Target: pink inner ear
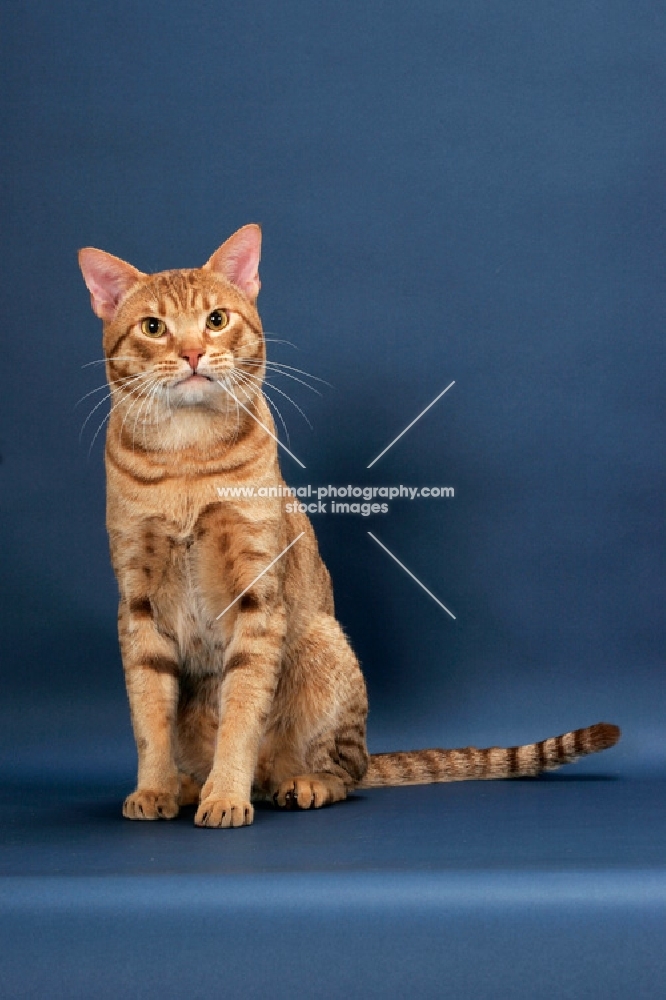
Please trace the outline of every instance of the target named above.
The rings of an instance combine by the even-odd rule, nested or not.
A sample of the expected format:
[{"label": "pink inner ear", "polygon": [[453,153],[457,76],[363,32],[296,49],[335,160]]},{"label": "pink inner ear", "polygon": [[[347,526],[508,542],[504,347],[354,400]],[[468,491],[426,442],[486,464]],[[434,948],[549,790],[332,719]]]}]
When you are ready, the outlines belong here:
[{"label": "pink inner ear", "polygon": [[250,224],[237,231],[213,254],[205,266],[221,275],[236,286],[253,302],[259,293],[260,281],[258,272],[261,250],[261,231],[258,225]]},{"label": "pink inner ear", "polygon": [[107,322],[112,320],[121,300],[129,290],[143,275],[131,265],[110,254],[94,248],[84,248],[79,253],[79,262],[85,282],[91,294],[91,304],[96,315]]}]

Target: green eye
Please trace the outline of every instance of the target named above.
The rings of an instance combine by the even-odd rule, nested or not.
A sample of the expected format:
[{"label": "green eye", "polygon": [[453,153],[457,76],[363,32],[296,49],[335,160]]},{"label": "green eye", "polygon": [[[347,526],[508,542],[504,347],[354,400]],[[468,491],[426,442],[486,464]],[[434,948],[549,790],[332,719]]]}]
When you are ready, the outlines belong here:
[{"label": "green eye", "polygon": [[141,330],[143,334],[152,338],[162,337],[166,332],[166,326],[165,322],[155,317],[147,317],[141,321]]},{"label": "green eye", "polygon": [[216,309],[208,316],[206,323],[207,328],[215,332],[219,332],[227,326],[228,322],[228,315],[224,310]]}]

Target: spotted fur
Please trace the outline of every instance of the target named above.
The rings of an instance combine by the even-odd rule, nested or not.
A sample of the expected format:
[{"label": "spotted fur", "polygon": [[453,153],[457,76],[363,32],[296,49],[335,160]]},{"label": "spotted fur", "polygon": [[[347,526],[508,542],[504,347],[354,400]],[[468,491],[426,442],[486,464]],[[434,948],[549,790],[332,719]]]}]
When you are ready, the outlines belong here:
[{"label": "spotted fur", "polygon": [[[182,804],[195,803],[197,825],[228,828],[253,822],[252,798],[267,798],[282,807],[318,807],[343,799],[355,787],[532,775],[612,745],[620,735],[616,727],[602,724],[528,746],[500,749],[429,750],[368,756],[366,745],[367,692],[359,664],[334,614],[331,584],[306,515],[287,511],[283,498],[220,499],[216,486],[282,487],[272,418],[260,386],[265,373],[265,343],[257,307],[260,228],[248,225],[229,238],[202,268],[147,274],[100,250],[82,249],[79,262],[97,315],[104,321],[104,352],[112,403],[106,440],[107,520],[112,560],[119,587],[119,638],[138,756],[137,788],[125,801],[122,812],[130,819],[173,818]],[[214,329],[215,314],[225,326]]]}]

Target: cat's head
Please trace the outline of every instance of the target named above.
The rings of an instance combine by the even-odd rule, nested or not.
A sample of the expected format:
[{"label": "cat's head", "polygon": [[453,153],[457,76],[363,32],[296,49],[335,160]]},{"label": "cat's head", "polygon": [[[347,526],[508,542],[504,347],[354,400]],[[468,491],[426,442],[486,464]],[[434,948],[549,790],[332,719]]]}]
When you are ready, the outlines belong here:
[{"label": "cat's head", "polygon": [[259,391],[264,372],[265,348],[260,320],[255,305],[260,286],[258,271],[262,235],[259,226],[247,225],[230,237],[201,268],[145,274],[124,261],[94,247],[79,251],[79,263],[92,300],[92,309],[104,322],[103,343],[114,406],[130,406],[143,399],[144,420],[175,413],[206,409],[228,412],[230,399],[248,400]]}]

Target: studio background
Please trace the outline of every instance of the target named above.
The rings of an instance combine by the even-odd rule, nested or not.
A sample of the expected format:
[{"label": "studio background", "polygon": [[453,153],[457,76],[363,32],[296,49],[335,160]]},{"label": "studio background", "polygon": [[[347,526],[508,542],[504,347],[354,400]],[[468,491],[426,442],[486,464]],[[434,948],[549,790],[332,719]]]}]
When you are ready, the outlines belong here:
[{"label": "studio background", "polygon": [[[147,271],[198,265],[238,226],[257,220],[264,231],[260,308],[266,331],[298,346],[272,345],[269,356],[328,380],[320,398],[288,378],[276,383],[306,411],[314,430],[275,392],[305,473],[283,453],[282,468],[290,484],[453,485],[455,499],[394,501],[389,516],[315,516],[322,552],[333,573],[338,611],[368,674],[374,723],[403,740],[519,742],[607,717],[625,728],[623,755],[661,756],[664,649],[661,530],[664,269],[664,14],[659,5],[593,4],[419,4],[409,10],[390,4],[191,4],[182,18],[171,3],[3,3],[4,206],[2,452],[5,711],[63,697],[77,718],[54,720],[50,732],[24,732],[23,746],[84,735],[78,707],[99,704],[119,742],[130,743],[115,630],[116,597],[104,527],[103,430],[87,454],[104,407],[78,432],[101,393],[75,403],[104,380],[100,371],[101,331],[76,265],[78,247],[96,245]],[[371,529],[457,616],[451,621],[366,535]],[[368,472],[365,466],[454,378],[457,384]]]},{"label": "studio background", "polygon": [[[264,236],[259,306],[266,331],[297,346],[271,344],[268,356],[325,378],[319,397],[288,378],[276,383],[308,414],[311,430],[291,404],[274,393],[305,471],[283,454],[281,466],[289,484],[453,486],[453,499],[394,501],[388,516],[316,516],[312,519],[334,582],[337,609],[369,679],[371,749],[522,743],[604,719],[622,725],[619,748],[577,766],[586,773],[648,774],[664,767],[663,439],[666,12],[661,3],[571,2],[257,3],[4,0],[1,5],[2,341],[0,432],[2,499],[2,767],[12,780],[98,774],[132,787],[134,755],[115,628],[117,598],[104,527],[103,432],[88,451],[104,407],[78,432],[101,393],[76,401],[102,383],[101,336],[75,257],[81,246],[100,247],[147,271],[200,265],[236,228],[258,221]],[[367,537],[375,533],[455,615],[454,622]],[[453,379],[454,387],[369,471],[366,465]]]}]

